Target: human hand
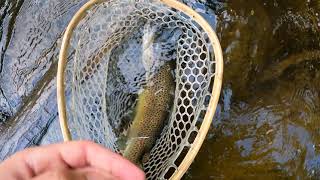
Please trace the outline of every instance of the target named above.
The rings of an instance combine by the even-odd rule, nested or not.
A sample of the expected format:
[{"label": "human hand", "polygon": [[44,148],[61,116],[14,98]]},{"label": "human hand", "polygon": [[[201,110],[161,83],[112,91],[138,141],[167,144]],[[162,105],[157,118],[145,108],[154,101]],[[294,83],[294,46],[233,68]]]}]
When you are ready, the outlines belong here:
[{"label": "human hand", "polygon": [[125,159],[121,156],[108,150],[101,146],[91,142],[83,141],[78,142],[69,142],[65,143],[32,148],[19,152],[0,164],[0,180],[24,180],[28,179],[37,180],[97,180],[126,180],[130,179],[139,180],[143,180],[145,176],[143,172],[129,161]]}]

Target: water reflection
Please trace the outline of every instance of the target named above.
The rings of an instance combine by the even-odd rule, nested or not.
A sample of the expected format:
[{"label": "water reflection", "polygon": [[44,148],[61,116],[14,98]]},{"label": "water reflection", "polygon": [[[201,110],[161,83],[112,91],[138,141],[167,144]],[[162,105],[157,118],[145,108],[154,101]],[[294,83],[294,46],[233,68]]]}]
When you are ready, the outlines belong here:
[{"label": "water reflection", "polygon": [[[319,132],[320,128],[319,119],[319,92],[320,72],[319,74],[320,63],[317,63],[317,69],[306,74],[304,66],[294,71],[295,76],[289,78],[285,76],[281,78],[276,82],[272,82],[264,85],[261,89],[254,91],[255,95],[245,101],[233,100],[231,105],[230,116],[222,116],[218,123],[211,129],[209,137],[192,167],[187,177],[199,178],[203,178],[211,176],[216,177],[243,178],[247,176],[259,178],[268,177],[271,173],[276,177],[299,177],[303,179],[307,175],[317,177],[319,174],[319,148]],[[208,153],[209,155],[209,161],[215,164],[206,166],[204,171],[200,169],[204,167],[198,165],[208,161]],[[268,89],[263,88],[268,85],[272,87]],[[313,72],[316,76],[312,77]]]}]

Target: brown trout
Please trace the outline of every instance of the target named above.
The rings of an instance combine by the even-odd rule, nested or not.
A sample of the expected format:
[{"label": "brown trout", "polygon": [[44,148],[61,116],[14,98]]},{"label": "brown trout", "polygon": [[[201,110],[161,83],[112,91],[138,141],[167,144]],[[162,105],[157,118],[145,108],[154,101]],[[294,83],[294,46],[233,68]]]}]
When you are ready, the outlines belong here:
[{"label": "brown trout", "polygon": [[173,101],[174,81],[172,73],[172,66],[170,62],[166,62],[161,68],[160,66],[159,72],[156,74],[149,80],[145,89],[139,96],[139,100],[136,107],[136,115],[128,132],[128,144],[124,152],[124,157],[125,157],[132,162],[139,165],[144,155],[148,153],[153,146],[155,142],[157,137],[159,136],[168,116],[170,110],[170,106]]}]

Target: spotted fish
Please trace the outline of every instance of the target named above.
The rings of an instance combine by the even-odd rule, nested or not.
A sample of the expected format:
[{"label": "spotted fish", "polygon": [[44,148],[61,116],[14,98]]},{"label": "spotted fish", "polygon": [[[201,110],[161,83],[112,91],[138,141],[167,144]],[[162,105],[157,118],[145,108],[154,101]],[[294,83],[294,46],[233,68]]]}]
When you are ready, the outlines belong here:
[{"label": "spotted fish", "polygon": [[132,162],[138,165],[145,154],[147,154],[151,149],[157,138],[160,134],[163,127],[170,111],[170,105],[173,104],[174,81],[172,73],[172,62],[167,62],[158,70],[160,71],[149,80],[145,89],[139,96],[139,100],[136,106],[136,115],[130,128],[128,134],[128,144],[124,152],[124,157],[125,157]]},{"label": "spotted fish", "polygon": [[148,24],[146,24],[143,29],[142,46],[142,62],[146,72],[146,86],[143,91],[139,95],[137,104],[135,108],[135,116],[129,129],[127,137],[128,137],[127,145],[124,151],[124,156],[135,164],[140,165],[142,159],[144,159],[154,145],[157,138],[159,137],[162,130],[170,113],[171,106],[173,103],[175,83],[172,71],[173,72],[177,55],[176,54],[177,42],[182,33],[178,28],[166,29],[159,27]]}]

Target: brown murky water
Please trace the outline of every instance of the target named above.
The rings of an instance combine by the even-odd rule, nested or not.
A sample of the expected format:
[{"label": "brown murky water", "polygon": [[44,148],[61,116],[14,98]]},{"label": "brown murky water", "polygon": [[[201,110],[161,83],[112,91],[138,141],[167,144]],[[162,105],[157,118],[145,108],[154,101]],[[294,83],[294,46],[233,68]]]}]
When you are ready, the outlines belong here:
[{"label": "brown murky water", "polygon": [[318,179],[320,175],[320,67],[320,27],[319,14],[320,1],[287,1],[283,0],[275,1],[238,0],[219,3],[222,7],[217,12],[218,21],[217,30],[221,40],[224,51],[225,63],[225,70],[224,89],[220,106],[207,139],[185,179],[306,179],[311,178]]},{"label": "brown murky water", "polygon": [[[195,161],[185,176],[184,179],[319,179],[320,173],[320,39],[320,0],[215,0],[185,0],[187,4],[200,11],[216,30],[223,47],[225,63],[224,87],[219,107],[208,136]],[[26,147],[59,141],[61,137],[57,136],[57,112],[55,98],[55,76],[57,57],[61,35],[73,14],[86,0],[61,1],[57,0],[0,0],[0,52],[1,56],[0,91],[0,160],[11,154]]]}]

